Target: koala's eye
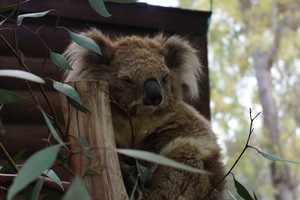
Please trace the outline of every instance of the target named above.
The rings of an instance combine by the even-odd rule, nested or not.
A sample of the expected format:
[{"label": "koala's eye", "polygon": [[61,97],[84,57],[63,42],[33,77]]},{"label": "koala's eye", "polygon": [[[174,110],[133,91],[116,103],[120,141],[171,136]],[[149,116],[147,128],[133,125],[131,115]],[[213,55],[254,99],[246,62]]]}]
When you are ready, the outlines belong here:
[{"label": "koala's eye", "polygon": [[131,81],[130,77],[126,76],[122,77],[121,76],[121,80],[125,83],[129,85],[134,85],[132,79]]},{"label": "koala's eye", "polygon": [[167,76],[166,74],[162,80],[163,85],[164,84],[168,82],[169,80],[169,74],[167,74]]}]

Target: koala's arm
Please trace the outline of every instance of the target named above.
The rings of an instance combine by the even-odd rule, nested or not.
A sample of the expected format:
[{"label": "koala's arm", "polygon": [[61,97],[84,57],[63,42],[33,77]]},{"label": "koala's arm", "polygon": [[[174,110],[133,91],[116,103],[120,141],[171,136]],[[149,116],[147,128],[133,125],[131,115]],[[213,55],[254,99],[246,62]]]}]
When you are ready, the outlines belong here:
[{"label": "koala's arm", "polygon": [[[187,200],[198,199],[203,199],[207,193],[210,188],[211,183],[209,177],[211,175],[203,174],[199,174],[188,172],[183,170],[175,169],[170,167],[159,165],[158,167],[157,165],[151,168],[151,177],[148,184],[147,183],[143,189],[142,187],[142,197],[138,198],[141,200],[172,200],[183,199]],[[178,162],[200,169],[204,169],[204,162],[201,158],[199,154],[193,146],[181,146],[183,147],[178,147],[173,150],[166,156]],[[216,198],[211,197],[208,199],[221,199],[216,195],[212,195]]]}]

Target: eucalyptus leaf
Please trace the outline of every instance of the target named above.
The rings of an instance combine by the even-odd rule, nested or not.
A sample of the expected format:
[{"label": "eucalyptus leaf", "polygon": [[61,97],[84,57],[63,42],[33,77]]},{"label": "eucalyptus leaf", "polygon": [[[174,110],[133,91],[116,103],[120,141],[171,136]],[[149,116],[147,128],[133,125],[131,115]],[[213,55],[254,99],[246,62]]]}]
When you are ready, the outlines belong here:
[{"label": "eucalyptus leaf", "polygon": [[145,185],[148,180],[149,180],[149,176],[150,172],[149,171],[146,167],[142,165],[138,162],[136,162],[137,169],[139,176],[140,179],[143,184]]},{"label": "eucalyptus leaf", "polygon": [[48,10],[43,12],[30,13],[19,15],[17,18],[17,24],[20,25],[21,25],[24,18],[37,18],[42,17],[46,15],[53,10]]},{"label": "eucalyptus leaf", "polygon": [[67,96],[68,103],[75,108],[80,111],[84,113],[90,113],[91,115],[91,112],[81,104],[78,103],[72,99],[68,97]]},{"label": "eucalyptus leaf", "polygon": [[99,47],[96,42],[95,42],[91,39],[83,35],[82,35],[69,31],[70,36],[74,42],[81,46],[91,50],[92,51],[100,55],[101,55],[101,51]]},{"label": "eucalyptus leaf", "polygon": [[147,161],[158,164],[164,165],[175,168],[188,171],[190,172],[204,174],[209,174],[209,172],[195,168],[192,167],[175,161],[168,158],[164,157],[160,155],[145,151],[140,150],[126,149],[117,149],[117,152],[121,154],[139,159]]},{"label": "eucalyptus leaf", "polygon": [[63,55],[50,51],[50,58],[53,64],[63,69],[70,70],[72,70],[72,68],[69,64],[65,57]]},{"label": "eucalyptus leaf", "polygon": [[135,198],[135,193],[137,189],[138,184],[138,180],[137,178],[134,186],[131,192],[130,196],[130,200],[134,200]]},{"label": "eucalyptus leaf", "polygon": [[22,100],[26,98],[22,96],[12,92],[0,89],[0,104],[9,103],[17,102]]},{"label": "eucalyptus leaf", "polygon": [[263,156],[263,157],[273,161],[278,161],[292,163],[296,164],[300,164],[300,162],[298,162],[290,160],[283,159],[279,157],[265,153],[266,152],[259,151],[258,153]]},{"label": "eucalyptus leaf", "polygon": [[66,147],[64,143],[61,139],[57,132],[56,131],[54,127],[50,121],[48,117],[45,112],[41,109],[40,110],[42,113],[46,123],[52,135],[57,142],[62,145]]},{"label": "eucalyptus leaf", "polygon": [[85,173],[85,175],[99,175],[99,172],[96,170],[89,168],[88,168]]},{"label": "eucalyptus leaf", "polygon": [[108,12],[104,3],[103,0],[89,0],[89,3],[94,10],[99,14],[104,17],[106,17],[106,18],[111,16],[112,15]]},{"label": "eucalyptus leaf", "polygon": [[234,176],[233,176],[235,188],[236,188],[238,194],[245,200],[254,200],[251,196],[250,194],[244,186],[236,180]]},{"label": "eucalyptus leaf", "polygon": [[[76,137],[76,139],[83,147],[88,148],[90,147],[89,143],[86,137]],[[90,151],[86,151],[85,154],[87,157],[92,159],[93,157],[92,152]]]},{"label": "eucalyptus leaf", "polygon": [[[12,157],[12,160],[15,162],[13,163],[17,163],[19,160],[20,162],[20,160],[24,154],[26,150],[27,149],[22,149],[22,150],[17,153],[17,154]],[[11,165],[8,163],[6,164],[0,169],[0,173],[7,173],[11,171],[12,169]]]},{"label": "eucalyptus leaf", "polygon": [[76,199],[81,200],[91,200],[91,198],[86,187],[82,181],[82,180],[79,176],[75,176],[71,185],[64,197],[63,200],[72,200]]},{"label": "eucalyptus leaf", "polygon": [[62,184],[62,181],[60,179],[54,171],[50,169],[47,169],[43,174],[45,175],[53,181],[58,185],[59,185],[63,192],[64,188]]},{"label": "eucalyptus leaf", "polygon": [[44,83],[46,82],[41,78],[40,77],[28,72],[20,70],[0,70],[0,77],[11,77],[18,78],[34,82],[39,83],[45,84]]},{"label": "eucalyptus leaf", "polygon": [[5,134],[6,132],[4,128],[4,126],[1,120],[1,117],[0,119],[0,136]]},{"label": "eucalyptus leaf", "polygon": [[[6,12],[12,10],[16,9],[16,8],[18,4],[10,4],[12,5],[4,6],[0,7],[0,13]],[[30,0],[26,0],[21,2],[19,3],[22,4],[27,2]]]},{"label": "eucalyptus leaf", "polygon": [[104,0],[105,2],[109,2],[122,3],[135,3],[139,0]]},{"label": "eucalyptus leaf", "polygon": [[67,84],[55,81],[53,81],[53,87],[58,91],[70,98],[77,102],[80,105],[82,105],[82,103],[78,94],[76,90],[71,86]]},{"label": "eucalyptus leaf", "polygon": [[40,193],[43,185],[44,184],[44,180],[46,179],[43,178],[39,180],[35,186],[32,192],[32,194],[30,200],[38,200],[39,198]]},{"label": "eucalyptus leaf", "polygon": [[14,196],[42,174],[45,170],[50,168],[53,164],[55,161],[61,145],[56,145],[49,147],[39,151],[33,155],[27,160],[18,173],[9,189],[7,198],[9,199],[7,200],[12,200]]}]

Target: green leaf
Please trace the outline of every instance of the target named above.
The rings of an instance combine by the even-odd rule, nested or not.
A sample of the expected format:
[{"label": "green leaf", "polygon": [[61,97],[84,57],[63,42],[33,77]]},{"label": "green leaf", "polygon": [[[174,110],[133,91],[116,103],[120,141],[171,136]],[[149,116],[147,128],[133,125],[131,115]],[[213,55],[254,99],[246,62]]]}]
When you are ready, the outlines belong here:
[{"label": "green leaf", "polygon": [[117,149],[117,152],[121,154],[125,155],[139,159],[151,162],[158,164],[164,165],[175,168],[184,170],[195,173],[205,174],[209,174],[209,172],[195,168],[192,167],[175,161],[157,154],[156,154],[149,152],[140,150],[126,149]]},{"label": "green leaf", "polygon": [[24,18],[29,18],[27,17],[33,18],[37,18],[42,17],[46,15],[51,11],[53,10],[46,10],[48,11],[34,13],[30,13],[19,15],[17,18],[17,24],[20,25],[21,25]]},{"label": "green leaf", "polygon": [[43,178],[39,180],[35,186],[32,192],[32,194],[30,200],[38,200],[39,198],[40,193],[45,179]]},{"label": "green leaf", "polygon": [[53,171],[54,170],[48,169],[43,173],[45,175],[53,181],[58,185],[59,185],[62,190],[63,192],[64,190],[64,186],[63,188],[62,182],[55,172]]},{"label": "green leaf", "polygon": [[61,146],[62,145],[55,145],[39,151],[30,157],[25,163],[20,170],[18,174],[13,181],[13,182],[8,192],[8,200],[12,200],[14,196],[23,189],[34,180],[40,176],[45,170],[50,168],[53,164],[54,163],[58,153]]},{"label": "green leaf", "polygon": [[17,102],[22,100],[26,98],[22,96],[12,92],[0,89],[0,104],[9,103]]},{"label": "green leaf", "polygon": [[150,172],[149,171],[146,167],[142,165],[137,162],[136,163],[137,169],[139,176],[140,179],[143,184],[145,185],[148,180],[149,180],[149,176]]},{"label": "green leaf", "polygon": [[5,134],[6,132],[4,128],[4,126],[1,120],[1,117],[0,119],[0,136]]},{"label": "green leaf", "polygon": [[74,42],[75,42],[79,45],[88,49],[89,49],[94,52],[100,55],[101,55],[101,51],[99,47],[96,42],[95,43],[92,39],[82,35],[74,33],[74,32],[69,31],[70,36]]},{"label": "green leaf", "polygon": [[60,54],[50,51],[50,58],[53,64],[61,68],[69,70],[72,70],[72,68],[69,64],[64,56]]},{"label": "green leaf", "polygon": [[52,191],[48,193],[41,199],[44,200],[55,200],[62,199],[63,194],[60,192],[54,191]]},{"label": "green leaf", "polygon": [[99,175],[99,172],[96,170],[89,168],[88,168],[85,173],[85,175]]},{"label": "green leaf", "polygon": [[84,113],[90,113],[91,115],[91,112],[86,108],[82,105],[81,105],[72,99],[68,97],[67,96],[68,103],[75,108],[80,111]]},{"label": "green leaf", "polygon": [[234,175],[232,174],[233,175],[234,183],[236,189],[238,194],[245,200],[253,200],[253,199],[245,187],[235,179]]},{"label": "green leaf", "polygon": [[82,105],[82,103],[78,94],[76,90],[71,86],[70,85],[55,81],[53,81],[53,87],[58,91],[62,93],[76,102],[80,105]]},{"label": "green leaf", "polygon": [[264,157],[270,160],[275,161],[287,162],[289,163],[300,164],[300,162],[298,162],[290,160],[283,159],[276,156],[265,153],[266,152],[259,151],[258,153]]},{"label": "green leaf", "polygon": [[91,200],[91,198],[86,187],[79,176],[75,176],[75,177],[70,187],[64,197],[63,200],[72,200],[76,199],[85,200]]},{"label": "green leaf", "polygon": [[[15,162],[13,163],[17,163],[19,160],[20,162],[20,160],[24,154],[26,150],[27,149],[22,149],[21,151],[16,154],[16,155],[12,157],[12,160]],[[0,173],[6,173],[11,171],[12,169],[11,165],[8,163],[6,164],[0,169]]]},{"label": "green leaf", "polygon": [[94,10],[99,14],[104,17],[106,17],[106,18],[111,16],[112,15],[108,12],[104,3],[103,0],[89,0],[89,3]]},{"label": "green leaf", "polygon": [[[89,143],[86,137],[76,137],[76,139],[83,147],[88,148],[90,147]],[[92,159],[93,157],[92,152],[90,151],[86,151],[85,154],[86,156]]]},{"label": "green leaf", "polygon": [[[19,4],[10,4],[12,5],[4,6],[0,7],[0,13],[2,13],[7,11],[14,10],[17,6]],[[20,2],[20,4],[28,2],[30,0],[26,0],[22,2]]]},{"label": "green leaf", "polygon": [[61,139],[57,132],[56,131],[54,127],[50,121],[48,117],[45,112],[41,109],[40,110],[42,113],[46,123],[52,135],[56,140],[58,143],[66,147],[64,143]]},{"label": "green leaf", "polygon": [[19,70],[0,70],[0,78],[1,76],[4,77],[11,77],[18,78],[34,82],[39,83],[45,84],[44,83],[46,82],[43,79],[31,73],[25,71]]},{"label": "green leaf", "polygon": [[104,0],[105,2],[109,2],[122,3],[135,3],[139,0]]},{"label": "green leaf", "polygon": [[130,200],[134,200],[135,198],[135,193],[137,189],[138,184],[138,180],[137,178],[134,186],[131,192],[130,196]]}]

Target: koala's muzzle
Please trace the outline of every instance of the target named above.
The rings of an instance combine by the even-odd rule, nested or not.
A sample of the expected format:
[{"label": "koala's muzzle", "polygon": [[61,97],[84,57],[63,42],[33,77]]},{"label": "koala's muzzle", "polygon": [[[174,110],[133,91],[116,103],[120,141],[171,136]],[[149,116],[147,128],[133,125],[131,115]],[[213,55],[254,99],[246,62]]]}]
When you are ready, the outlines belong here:
[{"label": "koala's muzzle", "polygon": [[155,106],[159,105],[162,101],[162,95],[160,86],[157,82],[153,80],[150,80],[146,82],[144,86],[145,95],[144,104],[147,105],[151,105]]}]

